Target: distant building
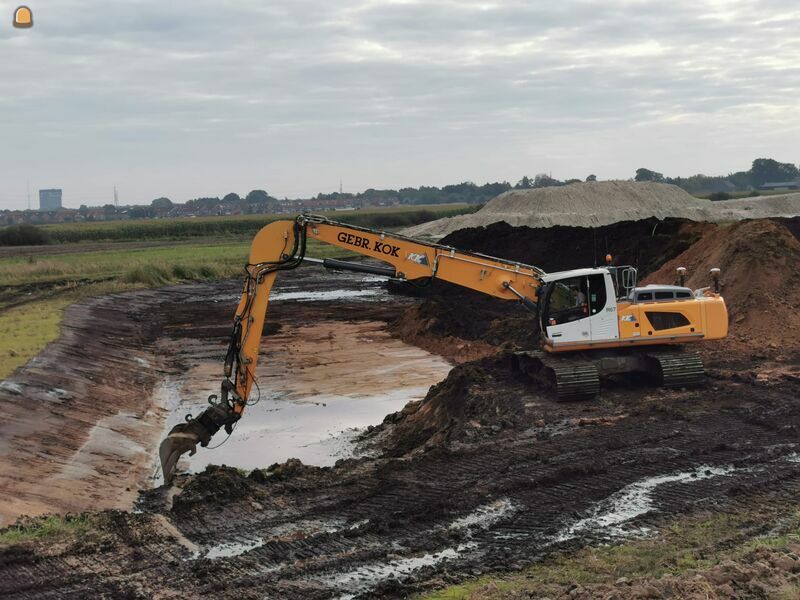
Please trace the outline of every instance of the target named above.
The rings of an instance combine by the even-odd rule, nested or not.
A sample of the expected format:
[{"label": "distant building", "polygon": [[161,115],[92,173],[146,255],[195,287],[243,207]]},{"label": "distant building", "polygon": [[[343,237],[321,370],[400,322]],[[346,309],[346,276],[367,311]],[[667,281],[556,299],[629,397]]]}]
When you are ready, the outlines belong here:
[{"label": "distant building", "polygon": [[50,211],[62,209],[62,189],[43,189],[39,191],[39,207],[40,211]]},{"label": "distant building", "polygon": [[800,189],[800,179],[792,181],[778,182],[767,182],[757,187],[760,190],[795,190]]}]

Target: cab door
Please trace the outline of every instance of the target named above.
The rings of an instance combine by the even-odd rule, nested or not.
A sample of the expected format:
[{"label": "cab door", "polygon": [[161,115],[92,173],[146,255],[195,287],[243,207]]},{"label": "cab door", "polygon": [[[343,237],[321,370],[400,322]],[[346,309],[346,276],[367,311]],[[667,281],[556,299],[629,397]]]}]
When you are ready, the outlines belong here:
[{"label": "cab door", "polygon": [[588,275],[588,308],[590,317],[591,341],[615,340],[619,338],[619,332],[616,295],[610,276],[602,273]]},{"label": "cab door", "polygon": [[541,314],[542,331],[546,332],[546,337],[550,339],[554,346],[567,343],[586,342],[591,341],[590,317],[585,295],[588,290],[587,277],[568,278],[547,284],[544,290],[543,310]]}]

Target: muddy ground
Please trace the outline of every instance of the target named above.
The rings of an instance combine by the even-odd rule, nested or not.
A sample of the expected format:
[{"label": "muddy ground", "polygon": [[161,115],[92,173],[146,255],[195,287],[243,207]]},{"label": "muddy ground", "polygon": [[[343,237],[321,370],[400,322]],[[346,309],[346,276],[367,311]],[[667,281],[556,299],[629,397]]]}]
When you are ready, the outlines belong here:
[{"label": "muddy ground", "polygon": [[[595,402],[557,403],[510,369],[507,346],[525,342],[525,331],[507,341],[500,316],[484,327],[449,317],[441,289],[438,297],[393,296],[391,303],[340,303],[334,308],[275,304],[274,318],[311,324],[325,318],[344,322],[381,321],[398,336],[438,349],[459,365],[420,402],[412,403],[363,434],[360,444],[365,456],[343,460],[330,467],[310,467],[294,461],[246,473],[233,468],[210,467],[200,474],[179,476],[176,488],[142,490],[135,511],[101,512],[86,533],[49,542],[33,539],[0,548],[0,596],[12,598],[120,597],[125,598],[300,598],[401,597],[484,574],[520,570],[556,552],[653,532],[674,517],[698,512],[757,511],[759,506],[793,503],[800,488],[800,348],[737,339],[702,349],[710,377],[703,388],[663,391],[626,378],[608,383]],[[220,356],[232,306],[211,287],[195,286],[150,293],[155,301],[108,314],[110,332],[103,343],[139,336],[144,360],[152,361],[164,336],[208,342],[208,357]],[[70,435],[34,452],[12,437],[15,462],[33,458],[43,474],[61,459],[58,449]],[[151,391],[164,376],[197,355],[180,354],[153,363],[153,376],[136,384]],[[41,390],[34,405],[48,405],[41,371],[19,374],[13,381]],[[35,484],[3,472],[4,503]],[[111,385],[109,368],[77,374],[91,384]],[[57,418],[49,415],[31,437],[37,439],[61,426]],[[145,470],[116,460],[121,476],[146,478]],[[125,394],[125,410],[146,410],[140,394]],[[777,524],[755,520],[750,533],[769,533]],[[81,353],[92,355],[91,339],[76,333]],[[19,405],[19,395],[2,399],[5,410]],[[117,494],[109,477],[104,495]],[[428,328],[419,326],[419,314],[427,315]],[[121,409],[112,410],[96,416],[107,419]],[[63,416],[71,432],[80,428]],[[112,310],[100,299],[95,309]],[[102,410],[84,404],[81,411]],[[71,508],[67,498],[58,509]]]}]

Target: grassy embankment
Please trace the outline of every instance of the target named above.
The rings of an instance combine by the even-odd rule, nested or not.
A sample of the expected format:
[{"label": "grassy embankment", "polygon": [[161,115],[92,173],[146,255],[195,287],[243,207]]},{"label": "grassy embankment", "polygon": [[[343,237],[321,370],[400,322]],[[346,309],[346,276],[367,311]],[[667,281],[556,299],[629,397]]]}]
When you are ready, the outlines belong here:
[{"label": "grassy embankment", "polygon": [[[41,351],[44,346],[58,337],[62,312],[70,304],[85,297],[196,280],[208,280],[240,276],[247,257],[252,236],[265,224],[291,215],[254,215],[239,217],[217,217],[190,219],[171,219],[52,225],[44,227],[51,244],[33,249],[6,250],[0,259],[0,379],[4,378]],[[474,210],[465,204],[427,207],[404,207],[346,212],[328,213],[330,218],[368,227],[395,228]],[[307,254],[317,257],[343,256],[347,253],[341,249],[311,241]],[[100,245],[100,249],[85,250],[88,244]],[[146,246],[136,247],[136,242],[147,242]]]},{"label": "grassy embankment", "polygon": [[[800,544],[800,511],[790,506],[770,506],[765,512],[742,509],[727,513],[713,513],[680,518],[651,538],[631,540],[623,543],[588,547],[569,553],[558,553],[522,571],[506,575],[484,576],[467,583],[453,586],[418,596],[416,600],[487,600],[559,597],[575,585],[588,586],[599,584],[614,585],[617,581],[656,580],[665,576],[689,579],[727,561],[745,564],[752,563],[754,553],[760,550],[782,551]],[[624,594],[626,588],[622,587],[619,592]]]}]

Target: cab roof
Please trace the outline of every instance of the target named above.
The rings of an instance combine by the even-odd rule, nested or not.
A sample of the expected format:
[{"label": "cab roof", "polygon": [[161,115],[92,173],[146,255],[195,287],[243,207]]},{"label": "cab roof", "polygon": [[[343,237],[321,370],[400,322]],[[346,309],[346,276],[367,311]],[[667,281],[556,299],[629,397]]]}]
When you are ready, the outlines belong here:
[{"label": "cab roof", "polygon": [[569,278],[601,274],[608,274],[609,272],[607,268],[603,267],[597,267],[593,268],[585,268],[549,273],[541,277],[543,282],[548,283]]}]

